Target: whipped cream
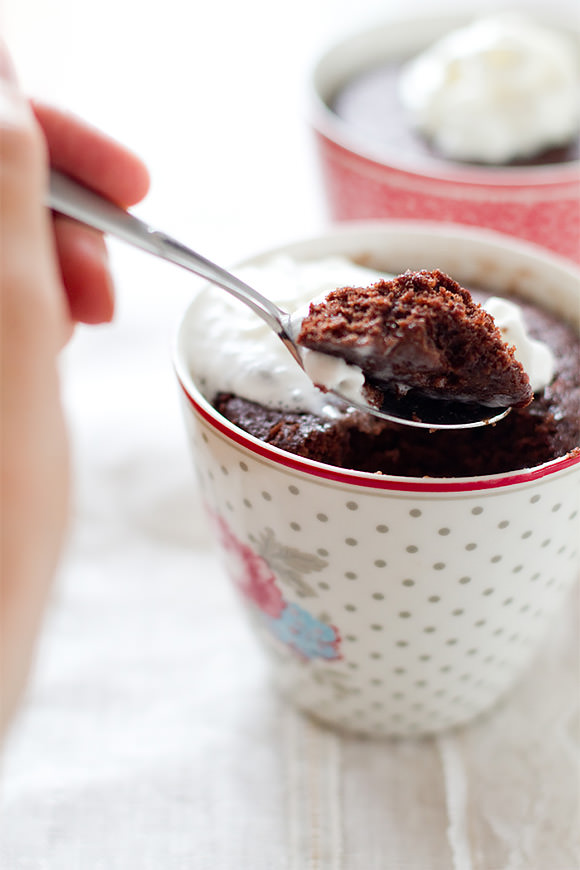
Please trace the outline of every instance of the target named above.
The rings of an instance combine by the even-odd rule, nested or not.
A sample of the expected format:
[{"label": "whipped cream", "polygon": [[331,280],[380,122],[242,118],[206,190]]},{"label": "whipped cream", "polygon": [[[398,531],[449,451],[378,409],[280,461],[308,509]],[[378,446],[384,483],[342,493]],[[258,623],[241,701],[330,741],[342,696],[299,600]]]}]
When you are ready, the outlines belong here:
[{"label": "whipped cream", "polygon": [[505,13],[479,20],[444,37],[406,65],[400,75],[399,96],[412,124],[444,154],[453,159],[498,164],[532,156],[546,149],[568,143],[580,130],[580,51],[571,38],[537,24],[518,13]]},{"label": "whipped cream", "polygon": [[[345,410],[332,396],[316,388],[310,378],[330,389],[336,388],[356,401],[364,379],[361,370],[339,358],[304,349],[304,361],[311,377],[302,370],[280,340],[262,320],[247,307],[223,290],[209,286],[202,289],[195,299],[190,310],[185,338],[190,367],[203,394],[211,401],[218,392],[230,392],[270,408],[308,412],[335,417]],[[338,287],[349,285],[367,286],[385,275],[362,267],[343,257],[331,257],[311,262],[297,262],[286,256],[278,256],[260,265],[248,266],[235,271],[238,276],[286,311],[293,313],[292,324],[296,335],[311,302],[323,297]]]},{"label": "whipped cream", "polygon": [[500,331],[505,342],[515,347],[515,357],[522,365],[528,375],[533,392],[536,393],[548,385],[554,377],[555,369],[555,358],[550,348],[544,342],[532,338],[527,332],[521,308],[513,302],[503,298],[492,296],[487,299],[483,305],[485,309],[493,318],[496,325]]},{"label": "whipped cream", "polygon": [[[210,402],[218,392],[228,392],[273,409],[308,412],[334,418],[345,412],[344,405],[314,386],[313,381],[348,396],[355,401],[360,398],[364,377],[360,368],[333,356],[303,348],[306,372],[302,370],[274,332],[250,309],[223,290],[207,285],[198,293],[189,310],[183,337],[190,368],[201,391]],[[344,286],[368,286],[381,278],[392,276],[360,266],[343,257],[330,257],[315,261],[303,262],[281,255],[261,263],[236,270],[239,276],[292,315],[292,328],[296,335],[311,303],[319,301],[334,289]],[[527,332],[521,308],[513,302],[499,297],[490,297],[483,306],[491,315],[507,343],[515,346],[515,354],[528,374],[534,393],[547,385],[554,375],[554,357],[545,343],[532,339]]]},{"label": "whipped cream", "polygon": [[365,377],[361,368],[338,357],[311,350],[303,347],[303,361],[305,370],[313,383],[322,389],[331,391],[335,390],[339,395],[352,401],[366,403],[363,391]]}]

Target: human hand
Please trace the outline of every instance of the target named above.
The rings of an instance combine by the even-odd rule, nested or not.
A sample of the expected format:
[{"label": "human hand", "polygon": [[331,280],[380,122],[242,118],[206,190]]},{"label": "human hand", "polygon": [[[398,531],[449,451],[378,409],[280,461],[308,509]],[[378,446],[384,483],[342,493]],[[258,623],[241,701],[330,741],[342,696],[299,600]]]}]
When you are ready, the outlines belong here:
[{"label": "human hand", "polygon": [[0,44],[0,420],[2,425],[0,448],[0,734],[9,721],[25,683],[50,586],[65,535],[69,489],[68,446],[60,396],[57,364],[59,351],[72,332],[75,322],[98,323],[112,319],[114,296],[103,236],[62,216],[51,217],[44,204],[49,162],[124,207],[139,201],[146,194],[149,182],[147,170],[135,156],[102,134],[62,111],[37,103],[30,103],[19,89],[6,52]]}]

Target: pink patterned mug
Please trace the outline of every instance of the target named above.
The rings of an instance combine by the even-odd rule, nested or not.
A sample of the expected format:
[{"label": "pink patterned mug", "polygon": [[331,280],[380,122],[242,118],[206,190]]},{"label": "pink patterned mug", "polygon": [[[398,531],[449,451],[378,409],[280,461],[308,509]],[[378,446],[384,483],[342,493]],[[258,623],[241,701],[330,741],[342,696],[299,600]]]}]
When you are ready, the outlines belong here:
[{"label": "pink patterned mug", "polygon": [[334,94],[353,74],[382,61],[400,61],[417,53],[445,33],[467,23],[473,16],[457,14],[453,16],[398,18],[334,45],[321,56],[313,71],[311,81],[311,121],[315,136],[326,196],[331,216],[337,220],[379,218],[437,220],[489,228],[535,242],[576,261],[580,261],[580,161],[549,165],[496,167],[472,166],[444,160],[421,165],[401,149],[378,148],[361,137],[328,106]]}]

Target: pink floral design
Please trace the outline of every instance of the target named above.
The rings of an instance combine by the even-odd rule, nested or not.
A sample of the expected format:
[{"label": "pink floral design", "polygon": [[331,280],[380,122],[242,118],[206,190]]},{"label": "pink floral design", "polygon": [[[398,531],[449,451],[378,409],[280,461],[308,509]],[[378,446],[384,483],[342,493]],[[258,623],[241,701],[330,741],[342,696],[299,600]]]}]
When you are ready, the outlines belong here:
[{"label": "pink floral design", "polygon": [[249,599],[261,610],[269,616],[275,619],[279,617],[285,605],[282,594],[276,584],[276,579],[265,560],[257,554],[248,546],[235,537],[222,517],[214,515],[217,525],[221,543],[229,557],[230,573],[237,587],[243,595]]},{"label": "pink floral design", "polygon": [[266,627],[304,661],[319,657],[328,661],[340,659],[340,635],[337,628],[318,619],[297,604],[286,601],[276,582],[276,577],[265,559],[233,534],[223,517],[209,511],[216,525],[220,541],[228,557],[230,574],[239,591],[264,614]]}]

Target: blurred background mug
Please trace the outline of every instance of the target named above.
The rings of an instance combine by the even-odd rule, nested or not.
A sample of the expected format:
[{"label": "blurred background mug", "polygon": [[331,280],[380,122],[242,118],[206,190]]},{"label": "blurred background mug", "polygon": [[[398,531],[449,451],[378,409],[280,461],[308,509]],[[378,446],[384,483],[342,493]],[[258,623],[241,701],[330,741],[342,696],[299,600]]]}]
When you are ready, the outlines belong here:
[{"label": "blurred background mug", "polygon": [[[475,11],[408,18],[400,16],[336,42],[319,55],[310,79],[310,119],[315,138],[326,200],[331,216],[337,220],[379,218],[438,220],[489,228],[541,244],[562,255],[580,262],[580,162],[577,158],[534,165],[484,165],[447,159],[415,147],[408,120],[397,100],[392,81],[377,80],[361,99],[375,101],[367,110],[374,114],[367,131],[343,118],[332,106],[338,92],[358,75],[372,69],[392,64],[396,74],[402,64],[442,37],[474,20]],[[536,12],[533,19],[545,23],[576,42],[580,58],[580,36],[570,17],[558,21]]]}]

